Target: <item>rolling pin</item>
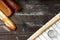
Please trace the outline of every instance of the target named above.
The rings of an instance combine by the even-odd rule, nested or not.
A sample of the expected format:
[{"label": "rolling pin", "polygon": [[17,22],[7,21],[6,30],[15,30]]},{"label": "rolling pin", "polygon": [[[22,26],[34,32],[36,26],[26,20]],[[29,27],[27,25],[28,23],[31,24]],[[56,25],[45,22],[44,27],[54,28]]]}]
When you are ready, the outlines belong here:
[{"label": "rolling pin", "polygon": [[6,16],[10,16],[12,13],[11,9],[1,0],[0,1],[0,10],[2,10],[5,14]]},{"label": "rolling pin", "polygon": [[[12,0],[0,0],[0,8],[5,13],[5,15],[9,17],[13,13],[14,10],[16,11],[19,11],[22,8]],[[11,8],[15,9],[13,10],[13,12]],[[6,2],[8,3],[6,4]],[[10,5],[10,7],[8,5]],[[7,4],[9,4],[7,5]],[[10,7],[12,7],[10,8]]]},{"label": "rolling pin", "polygon": [[[13,22],[9,17],[13,12],[11,8],[2,0],[0,0],[0,18],[5,24],[8,28],[12,30],[16,30],[16,26]],[[16,9],[14,10],[16,10],[20,9],[16,6],[15,6],[11,5],[11,7],[15,8],[16,7]]]},{"label": "rolling pin", "polygon": [[22,8],[13,0],[3,0],[3,1],[7,2],[8,5],[16,11],[18,11]]},{"label": "rolling pin", "polygon": [[7,17],[4,13],[4,11],[3,13],[0,9],[0,18],[5,24],[8,28],[12,30],[16,30],[16,27],[12,20]]}]

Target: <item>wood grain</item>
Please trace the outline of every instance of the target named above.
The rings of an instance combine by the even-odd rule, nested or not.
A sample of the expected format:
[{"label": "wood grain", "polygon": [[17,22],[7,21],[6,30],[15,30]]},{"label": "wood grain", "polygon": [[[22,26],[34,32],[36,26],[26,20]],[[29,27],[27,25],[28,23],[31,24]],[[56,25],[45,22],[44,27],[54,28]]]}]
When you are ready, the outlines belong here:
[{"label": "wood grain", "polygon": [[38,30],[37,29],[37,33],[36,31],[28,40],[33,40],[40,35],[45,31],[56,22],[60,19],[60,13],[58,14],[48,22],[43,26],[41,26],[43,27]]},{"label": "wood grain", "polygon": [[9,29],[14,30],[16,29],[16,27],[12,20],[10,20],[1,10],[0,12],[0,18],[5,24]]}]

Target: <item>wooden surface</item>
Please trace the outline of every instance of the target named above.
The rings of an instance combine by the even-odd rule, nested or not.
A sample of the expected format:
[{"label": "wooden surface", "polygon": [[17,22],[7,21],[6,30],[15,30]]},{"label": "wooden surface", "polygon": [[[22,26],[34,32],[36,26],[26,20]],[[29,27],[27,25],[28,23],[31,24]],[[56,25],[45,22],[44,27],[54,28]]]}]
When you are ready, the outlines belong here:
[{"label": "wooden surface", "polygon": [[[1,40],[8,40],[9,39],[9,40],[16,40],[16,35],[20,35],[18,36],[19,40],[25,40],[30,37],[29,36],[31,36],[34,32],[37,31],[40,27],[29,27],[29,26],[24,26],[24,22],[37,22],[35,24],[40,24],[40,21],[42,24],[49,20],[46,20],[47,18],[46,16],[16,16],[16,15],[13,15],[11,18],[15,23],[17,27],[17,30],[16,30],[17,34],[13,33],[13,32],[9,32],[6,30],[2,26],[4,26],[4,23],[2,21],[0,21],[0,24],[2,24],[0,25],[0,34],[1,35],[0,38]],[[44,21],[45,19],[46,21]],[[35,18],[33,19],[33,18]],[[24,20],[22,21],[22,20]],[[45,18],[44,18],[45,17]],[[44,19],[43,18],[44,18]],[[44,22],[43,21],[44,21]],[[24,30],[23,30],[24,29]]]},{"label": "wooden surface", "polygon": [[38,30],[37,29],[37,33],[36,31],[28,40],[33,40],[40,35],[52,25],[60,19],[60,13],[58,14],[53,18],[49,21],[43,26]]},{"label": "wooden surface", "polygon": [[[16,13],[13,14],[15,15],[12,15],[11,19],[14,21],[17,27],[17,31],[16,29],[17,34],[14,34],[16,33],[6,31],[3,27],[2,29],[2,25],[4,25],[4,24],[0,19],[0,25],[1,23],[0,28],[0,39],[3,40],[17,40],[16,37],[16,35],[20,35],[18,37],[19,40],[27,40],[27,38],[29,38],[34,32],[38,30],[41,26],[39,27],[34,27],[36,28],[27,26],[26,25],[24,26],[22,25],[26,22],[32,22],[36,24],[40,24],[40,23],[44,24],[55,15],[56,15],[56,13],[60,10],[60,6],[55,6],[57,5],[53,6],[55,5],[42,5],[38,4],[41,3],[40,1],[37,5],[36,2],[35,0],[32,4],[32,2],[28,3],[29,2],[25,3],[27,2],[22,2],[19,0],[18,1],[20,2],[17,2],[21,4],[19,5],[21,5],[23,9],[22,8],[22,12]],[[22,14],[20,13],[24,14],[28,13],[27,14],[33,13],[32,14],[34,13],[35,14],[39,13],[43,13],[45,15],[33,16],[28,16],[16,15],[17,14]],[[30,9],[29,6],[29,5],[33,7],[33,8],[34,9]],[[47,1],[46,3],[48,4]],[[24,30],[25,28],[25,32]],[[34,4],[34,2],[35,2],[35,3]],[[53,2],[52,1],[52,3],[53,3]],[[44,3],[42,3],[42,4],[43,4]],[[35,13],[35,12],[36,12],[37,13]],[[51,14],[52,14],[52,15],[51,16]],[[35,5],[35,4],[36,4],[36,5]],[[34,6],[33,6],[33,5],[34,5]]]}]

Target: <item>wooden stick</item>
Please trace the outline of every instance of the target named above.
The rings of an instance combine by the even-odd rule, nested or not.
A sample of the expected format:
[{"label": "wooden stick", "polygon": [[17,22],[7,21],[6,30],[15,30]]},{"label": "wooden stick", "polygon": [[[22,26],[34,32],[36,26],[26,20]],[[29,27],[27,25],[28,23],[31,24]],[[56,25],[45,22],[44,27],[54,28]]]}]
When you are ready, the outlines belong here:
[{"label": "wooden stick", "polygon": [[5,0],[15,11],[19,11],[21,8],[19,4],[18,6],[18,4],[13,1],[15,0]]},{"label": "wooden stick", "polygon": [[0,1],[0,10],[2,10],[5,14],[5,15],[9,17],[12,13],[11,9],[1,0]]},{"label": "wooden stick", "polygon": [[38,30],[36,31],[38,32],[36,32],[29,38],[26,40],[33,40],[40,35],[45,31],[56,22],[60,19],[60,13],[58,14],[48,22],[41,28]]},{"label": "wooden stick", "polygon": [[8,28],[12,30],[16,30],[16,26],[15,25],[5,14],[1,11],[0,12],[0,18],[5,24]]}]

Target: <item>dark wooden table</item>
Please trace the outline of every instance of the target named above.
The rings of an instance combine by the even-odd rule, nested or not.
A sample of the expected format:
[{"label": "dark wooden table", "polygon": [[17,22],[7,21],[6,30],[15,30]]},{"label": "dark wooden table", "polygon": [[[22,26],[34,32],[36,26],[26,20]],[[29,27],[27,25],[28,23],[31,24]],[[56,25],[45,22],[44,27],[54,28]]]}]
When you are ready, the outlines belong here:
[{"label": "dark wooden table", "polygon": [[[54,5],[56,4],[50,5],[51,4],[47,5],[42,4],[42,5],[35,3],[36,4],[32,3],[32,5],[30,1],[30,3],[21,2],[22,5],[21,5],[23,9],[22,10],[22,11],[18,13],[14,13],[11,17],[11,18],[14,22],[16,24],[17,30],[15,31],[9,31],[5,30],[2,26],[4,25],[5,26],[3,22],[1,20],[0,23],[0,40],[27,40],[27,38],[29,38],[34,32],[38,30],[41,26],[40,26],[36,27],[38,26],[34,27],[33,26],[31,27],[26,25],[25,23],[28,22],[33,22],[35,24],[42,24],[43,25],[55,15],[60,11],[60,6],[58,5]],[[38,15],[28,15],[30,16],[24,15],[19,15],[22,14],[39,14],[37,13],[41,13]],[[39,15],[42,14],[44,15]],[[30,6],[31,6],[31,7],[30,8]]]}]

